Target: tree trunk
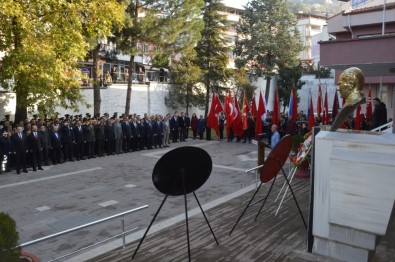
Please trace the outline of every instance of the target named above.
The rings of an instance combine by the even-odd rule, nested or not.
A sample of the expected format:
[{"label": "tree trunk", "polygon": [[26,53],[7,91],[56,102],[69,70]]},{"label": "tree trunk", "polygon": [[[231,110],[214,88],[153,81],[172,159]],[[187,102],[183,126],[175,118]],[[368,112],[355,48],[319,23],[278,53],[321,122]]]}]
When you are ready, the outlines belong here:
[{"label": "tree trunk", "polygon": [[271,77],[267,76],[266,77],[266,82],[265,93],[265,97],[267,104],[269,101],[268,102],[269,97],[270,87]]},{"label": "tree trunk", "polygon": [[[131,55],[129,63],[129,69],[127,91],[126,100],[125,111],[125,115],[129,117],[130,111],[131,94],[132,88],[133,71],[134,67],[134,55]],[[132,42],[134,42],[133,39]],[[132,51],[133,47],[131,50]]]},{"label": "tree trunk", "polygon": [[[27,98],[28,92],[21,82],[19,82],[18,79],[15,79],[14,88],[16,95],[16,100],[15,119],[15,123],[19,123],[18,122],[27,118]],[[12,29],[14,36],[14,48],[18,54],[17,50],[21,48],[21,38],[18,23],[16,17],[14,17],[12,21],[13,25],[13,29]]]},{"label": "tree trunk", "polygon": [[27,100],[27,96],[26,92],[22,91],[23,88],[19,86],[19,85],[17,82],[15,87],[16,93],[16,102],[15,119],[15,123],[17,123],[27,118],[27,106],[26,108]]},{"label": "tree trunk", "polygon": [[[131,38],[130,57],[128,73],[128,78],[127,93],[126,97],[125,114],[127,116],[129,116],[130,112],[131,93],[132,89],[132,83],[134,68],[134,60],[135,54],[134,56],[136,46],[137,44],[137,36],[133,35]],[[138,25],[138,16],[139,0],[136,0],[136,3],[135,8],[132,12],[134,13],[130,14],[134,17],[133,19],[134,25]]]},{"label": "tree trunk", "polygon": [[210,94],[210,67],[207,75],[206,91],[205,112],[205,118],[207,117],[208,113],[209,98]]},{"label": "tree trunk", "polygon": [[[94,48],[93,53],[93,83],[94,103],[94,116],[99,115],[100,115],[101,107],[100,82],[98,78],[99,66],[99,58],[98,56],[100,48],[99,44]],[[103,74],[102,77],[104,78]]]}]

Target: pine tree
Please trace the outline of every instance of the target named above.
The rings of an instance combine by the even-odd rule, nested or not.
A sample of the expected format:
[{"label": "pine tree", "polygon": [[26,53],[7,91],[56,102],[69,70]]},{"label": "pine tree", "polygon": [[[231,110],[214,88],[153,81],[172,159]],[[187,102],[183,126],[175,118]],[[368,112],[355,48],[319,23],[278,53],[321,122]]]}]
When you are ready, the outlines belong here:
[{"label": "pine tree", "polygon": [[298,64],[297,56],[299,51],[301,51],[301,45],[299,42],[299,36],[296,24],[296,18],[290,11],[287,0],[252,0],[245,6],[245,11],[238,29],[239,37],[237,44],[236,53],[245,59],[252,75],[256,77],[265,77],[267,82],[265,95],[267,100],[268,98],[271,78],[277,73],[279,66],[292,67]]},{"label": "pine tree", "polygon": [[282,103],[284,109],[289,106],[289,102],[291,91],[293,86],[295,86],[297,90],[301,89],[305,82],[300,80],[300,79],[302,75],[302,67],[299,65],[292,67],[291,68],[282,66],[279,67],[279,78],[277,83],[278,85],[278,91],[279,95],[280,103]]},{"label": "pine tree", "polygon": [[201,33],[202,38],[198,43],[195,49],[197,53],[197,63],[202,71],[202,81],[206,87],[205,108],[205,115],[207,116],[209,104],[209,99],[211,91],[219,92],[222,90],[226,89],[226,81],[231,77],[231,72],[228,68],[228,56],[231,51],[230,43],[223,37],[230,27],[225,16],[219,12],[224,11],[224,6],[220,0],[205,0],[205,5],[202,11],[204,23],[204,28]]},{"label": "pine tree", "polygon": [[192,106],[197,107],[203,107],[205,100],[205,93],[200,84],[199,84],[201,76],[201,70],[194,62],[196,58],[196,54],[192,51],[191,53],[183,55],[180,61],[174,62],[171,68],[171,71],[169,95],[165,99],[166,105],[172,107],[173,109],[184,108],[187,113]]}]

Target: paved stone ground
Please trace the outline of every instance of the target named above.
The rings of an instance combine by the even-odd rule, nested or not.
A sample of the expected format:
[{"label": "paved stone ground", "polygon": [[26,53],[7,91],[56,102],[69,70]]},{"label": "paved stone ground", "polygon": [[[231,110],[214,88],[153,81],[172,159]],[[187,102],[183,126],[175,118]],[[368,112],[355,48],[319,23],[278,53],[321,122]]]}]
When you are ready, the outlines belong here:
[{"label": "paved stone ground", "polygon": [[[207,182],[196,192],[202,204],[209,202],[234,192],[254,182],[255,175],[246,176],[243,171],[252,167],[256,166],[257,152],[257,146],[252,144],[236,143],[229,143],[225,141],[216,141],[194,140],[190,139],[186,142],[171,144],[170,148],[154,150],[147,150],[76,162],[68,162],[61,165],[45,167],[45,171],[33,172],[29,170],[29,174],[17,175],[13,172],[2,174],[0,178],[0,196],[1,202],[0,211],[9,213],[16,221],[20,237],[20,243],[22,243],[132,209],[144,205],[150,205],[147,208],[125,217],[126,230],[136,227],[145,227],[147,220],[151,219],[163,198],[162,194],[156,190],[152,183],[152,170],[158,159],[166,152],[176,147],[191,145],[203,148],[213,157],[213,171]],[[75,250],[114,235],[121,232],[121,222],[119,218],[105,223],[62,236],[23,249],[34,253],[45,261],[55,257]],[[184,208],[182,199],[170,197],[159,214],[157,221],[164,220],[182,214]],[[197,207],[196,201],[190,198],[189,209]]]},{"label": "paved stone ground", "polygon": [[[257,207],[252,207],[231,238],[226,235],[240,213],[240,207],[245,206],[254,188],[254,175],[245,175],[243,171],[256,166],[257,152],[257,145],[211,141],[191,140],[185,143],[177,143],[166,149],[144,151],[82,161],[47,167],[42,171],[19,175],[8,173],[0,175],[0,211],[9,213],[16,221],[22,243],[132,209],[146,204],[150,207],[125,217],[126,230],[138,227],[138,232],[128,236],[127,242],[131,243],[125,250],[119,249],[101,256],[90,261],[128,261],[144,231],[163,199],[163,195],[156,190],[152,183],[152,170],[158,159],[166,152],[176,147],[191,145],[200,147],[208,151],[213,160],[213,171],[208,181],[196,193],[203,206],[212,204],[220,199],[226,201],[211,209],[204,208],[222,246],[216,247],[199,210],[191,220],[191,231],[200,233],[191,235],[192,259],[198,261],[333,261],[304,253],[305,245],[305,231],[292,201],[287,201],[279,216],[269,215],[273,211],[274,205],[268,205],[269,213],[262,213],[260,223],[249,222],[256,211]],[[153,234],[146,239],[136,261],[185,261],[186,256],[185,233],[185,222],[182,222],[184,209],[183,198],[169,197],[154,224],[158,226],[156,230],[151,229]],[[40,257],[43,261],[47,261],[121,232],[121,223],[119,218],[111,221],[75,232],[24,248]],[[395,261],[395,217],[394,212],[386,236],[381,238],[372,262]],[[295,189],[306,219],[307,215],[308,180],[295,181]],[[188,210],[197,210],[197,205],[193,198],[188,197]],[[72,261],[84,261],[90,258],[82,254]],[[289,229],[283,227],[284,224],[291,225]],[[157,256],[157,252],[162,252],[163,256]],[[275,225],[272,230],[267,225]],[[278,191],[280,183],[276,182]]]}]

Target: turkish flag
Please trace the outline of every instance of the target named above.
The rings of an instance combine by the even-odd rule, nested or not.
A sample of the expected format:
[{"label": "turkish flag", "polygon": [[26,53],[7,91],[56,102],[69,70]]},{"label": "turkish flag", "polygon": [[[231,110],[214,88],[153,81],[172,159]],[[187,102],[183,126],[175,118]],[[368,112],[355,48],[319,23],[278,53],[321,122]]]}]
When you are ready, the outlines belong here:
[{"label": "turkish flag", "polygon": [[255,116],[256,117],[255,134],[256,139],[259,139],[259,135],[262,134],[263,130],[263,122],[262,124],[264,114],[266,113],[265,102],[264,104],[264,99],[261,92],[260,93],[258,105],[258,109]]},{"label": "turkish flag", "polygon": [[245,95],[244,93],[243,103],[242,118],[243,130],[247,130],[248,128],[248,113],[250,112],[250,108]]},{"label": "turkish flag", "polygon": [[272,124],[277,125],[279,125],[279,100],[277,88],[275,90],[274,105],[273,109]]},{"label": "turkish flag", "polygon": [[232,99],[230,91],[225,99],[225,107],[226,121],[226,125],[227,131],[231,128],[235,114],[234,113],[234,106],[232,102]]},{"label": "turkish flag", "polygon": [[243,134],[243,128],[242,124],[241,113],[236,96],[234,98],[234,112],[235,112],[233,120],[233,130],[236,135],[236,136],[241,138]]},{"label": "turkish flag", "polygon": [[219,99],[218,94],[217,94],[213,92],[212,100],[209,114],[207,123],[207,127],[215,130],[217,135],[219,135],[218,117],[218,113],[222,112],[223,110],[222,106]]}]

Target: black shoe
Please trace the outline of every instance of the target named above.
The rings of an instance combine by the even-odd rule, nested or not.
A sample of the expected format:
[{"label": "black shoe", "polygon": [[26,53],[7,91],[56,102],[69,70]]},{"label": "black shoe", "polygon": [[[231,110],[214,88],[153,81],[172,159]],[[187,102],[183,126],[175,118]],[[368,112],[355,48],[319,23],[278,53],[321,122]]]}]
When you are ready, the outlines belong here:
[{"label": "black shoe", "polygon": [[38,167],[38,170],[45,170],[41,167]]},{"label": "black shoe", "polygon": [[28,173],[28,171],[27,170],[23,170],[24,173]]},{"label": "black shoe", "polygon": [[19,176],[20,172],[21,171],[17,171],[16,175],[17,173]]},{"label": "black shoe", "polygon": [[[32,170],[35,172],[38,170],[35,168]],[[27,172],[26,171],[26,173],[27,173]]]}]

